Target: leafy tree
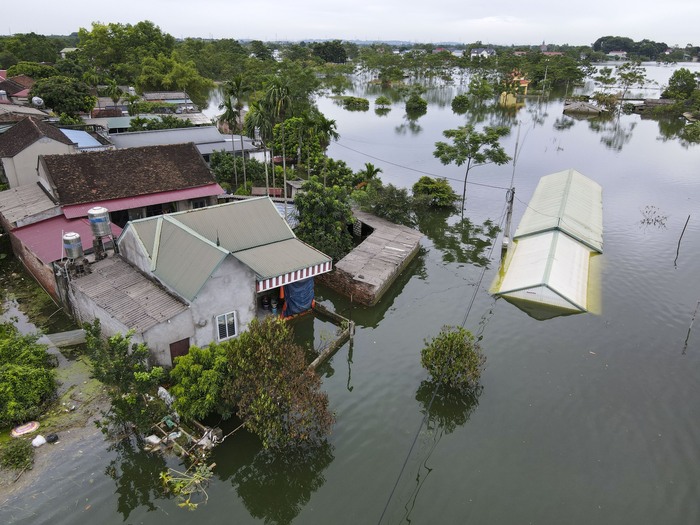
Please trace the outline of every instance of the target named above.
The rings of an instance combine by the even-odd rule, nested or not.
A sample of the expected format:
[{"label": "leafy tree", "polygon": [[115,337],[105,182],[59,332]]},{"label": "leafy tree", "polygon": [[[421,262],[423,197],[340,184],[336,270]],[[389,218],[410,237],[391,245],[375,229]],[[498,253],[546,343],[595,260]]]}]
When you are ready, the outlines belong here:
[{"label": "leafy tree", "polygon": [[97,22],[92,23],[91,29],[80,28],[78,32],[81,59],[102,74],[116,80],[121,84],[133,84],[142,69],[143,62],[146,58],[155,59],[161,56],[170,57],[175,47],[175,38],[163,32],[150,21],[141,21],[134,25],[117,23],[104,24]]},{"label": "leafy tree", "polygon": [[410,117],[415,118],[424,114],[427,112],[427,101],[420,96],[416,93],[412,93],[409,97],[406,102],[405,107],[407,113]]},{"label": "leafy tree", "polygon": [[432,178],[428,176],[422,176],[412,187],[414,202],[430,207],[454,209],[458,197],[452,188],[449,182],[444,178]]},{"label": "leafy tree", "polygon": [[438,335],[430,340],[425,340],[425,345],[421,351],[421,364],[428,371],[432,380],[451,389],[467,393],[478,388],[482,370],[485,362],[485,358],[477,341],[469,331],[461,327],[454,327],[444,326]]},{"label": "leafy tree", "polygon": [[476,131],[473,125],[469,124],[455,129],[446,130],[442,133],[446,138],[451,139],[452,143],[436,142],[434,156],[445,165],[454,163],[458,166],[466,165],[461,211],[463,216],[466,197],[466,188],[469,172],[472,168],[491,163],[499,165],[505,164],[511,160],[498,141],[510,133],[507,127],[499,126],[491,127],[487,126],[480,132]]},{"label": "leafy tree", "polygon": [[238,417],[244,421],[247,428],[259,436],[265,448],[288,448],[321,443],[330,431],[334,419],[328,408],[328,399],[326,394],[320,391],[320,378],[307,366],[304,349],[293,342],[293,334],[288,324],[282,318],[271,316],[262,321],[253,320],[239,337],[225,343],[233,377],[230,399],[235,399]]},{"label": "leafy tree", "polygon": [[181,416],[188,418],[198,418],[217,411],[224,419],[235,414],[243,421],[247,429],[259,436],[265,448],[284,449],[323,442],[333,423],[333,416],[328,409],[328,396],[320,391],[320,378],[307,367],[304,349],[294,343],[291,329],[283,319],[271,316],[262,321],[254,319],[238,337],[222,343],[211,343],[207,349],[190,348],[190,354],[177,359],[171,376],[178,382],[172,387]]},{"label": "leafy tree", "polygon": [[325,186],[314,176],[302,186],[304,191],[296,196],[295,203],[299,217],[299,223],[295,231],[300,239],[330,256],[335,260],[339,260],[352,249],[352,238],[347,226],[353,222],[346,189],[337,185]]},{"label": "leafy tree", "polygon": [[461,94],[455,96],[452,101],[451,106],[453,112],[457,114],[462,114],[466,113],[469,109],[471,104],[469,94]]},{"label": "leafy tree", "polygon": [[90,112],[95,105],[96,99],[90,92],[90,88],[83,82],[72,78],[61,76],[54,76],[49,78],[37,80],[30,91],[30,98],[35,96],[39,97],[43,100],[46,107],[50,108],[58,114],[64,113],[75,117],[78,113],[85,112]]},{"label": "leafy tree", "polygon": [[375,105],[379,107],[386,108],[391,106],[392,104],[391,100],[386,96],[384,95],[380,95],[375,101]]},{"label": "leafy tree", "polygon": [[44,62],[51,63],[55,62],[57,58],[59,50],[64,47],[64,43],[60,40],[31,32],[24,34],[16,34],[10,37],[0,38],[0,48],[16,57],[17,61],[24,61],[40,63]]},{"label": "leafy tree", "polygon": [[669,80],[668,86],[661,94],[661,98],[668,98],[678,100],[687,100],[699,86],[700,77],[686,68],[680,68],[674,71]]},{"label": "leafy tree", "polygon": [[259,40],[252,40],[249,45],[251,52],[258,60],[265,61],[273,61],[274,59],[271,49],[263,42]]},{"label": "leafy tree", "polygon": [[344,109],[351,111],[367,111],[369,108],[369,100],[364,98],[351,96],[345,96],[340,99]]},{"label": "leafy tree", "polygon": [[345,63],[347,60],[347,55],[346,50],[340,40],[332,40],[334,41],[319,42],[312,44],[311,48],[313,53],[325,62],[329,62],[341,64]]},{"label": "leafy tree", "polygon": [[125,335],[119,334],[106,339],[102,338],[100,320],[96,320],[91,324],[85,324],[87,352],[90,360],[93,377],[106,385],[111,402],[110,410],[103,414],[103,418],[99,425],[105,433],[129,433],[134,431],[141,435],[149,431],[153,424],[161,420],[167,413],[167,408],[157,395],[157,388],[166,377],[166,371],[160,367],[149,367],[148,360],[150,353],[146,345],[142,343],[130,343],[134,332],[129,332]]},{"label": "leafy tree", "polygon": [[188,119],[182,119],[172,115],[161,115],[155,118],[141,117],[132,118],[130,122],[129,131],[138,131],[157,130],[192,127],[195,125]]},{"label": "leafy tree", "polygon": [[213,413],[217,413],[227,419],[232,415],[234,407],[222,399],[222,391],[226,382],[230,378],[229,364],[226,352],[222,345],[212,344],[204,348],[191,347],[186,355],[176,358],[170,377],[174,382],[170,392],[175,397],[175,409],[185,420],[202,419]]},{"label": "leafy tree", "polygon": [[186,92],[192,101],[197,105],[201,107],[205,106],[208,99],[210,90],[214,87],[213,81],[203,77],[199,74],[193,61],[182,62],[174,55],[170,57],[161,54],[156,57],[145,57],[141,64],[141,70],[136,80],[138,92],[173,90],[180,90]]},{"label": "leafy tree", "polygon": [[53,398],[57,384],[52,360],[47,351],[47,346],[37,343],[38,335],[21,335],[12,323],[1,323],[0,328],[0,426],[7,426],[27,421],[39,416],[45,409],[48,402]]},{"label": "leafy tree", "polygon": [[623,101],[628,91],[633,87],[643,87],[649,80],[646,76],[644,67],[642,66],[640,62],[627,62],[617,67],[616,70],[617,83],[622,89],[620,100]]},{"label": "leafy tree", "polygon": [[415,226],[415,219],[413,211],[413,199],[405,188],[399,188],[391,184],[383,185],[380,180],[376,179],[371,181],[364,189],[353,194],[353,198],[362,210],[368,212],[397,224],[402,224],[409,227]]},{"label": "leafy tree", "polygon": [[59,71],[55,67],[35,62],[22,61],[8,68],[7,75],[9,77],[20,75],[25,75],[30,77],[35,80],[59,75]]}]

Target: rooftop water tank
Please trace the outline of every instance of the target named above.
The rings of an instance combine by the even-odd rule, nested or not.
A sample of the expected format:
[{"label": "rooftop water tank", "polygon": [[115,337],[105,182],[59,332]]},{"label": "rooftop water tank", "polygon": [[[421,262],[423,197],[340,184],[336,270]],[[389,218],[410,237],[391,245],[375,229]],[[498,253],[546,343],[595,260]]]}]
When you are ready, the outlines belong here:
[{"label": "rooftop water tank", "polygon": [[74,232],[68,232],[62,235],[63,243],[63,247],[65,252],[65,256],[70,259],[78,259],[83,257],[83,249],[81,239],[79,234]]},{"label": "rooftop water tank", "polygon": [[99,238],[112,235],[110,223],[109,213],[106,208],[98,206],[99,207],[94,207],[88,210],[88,217],[91,227],[94,238]]}]

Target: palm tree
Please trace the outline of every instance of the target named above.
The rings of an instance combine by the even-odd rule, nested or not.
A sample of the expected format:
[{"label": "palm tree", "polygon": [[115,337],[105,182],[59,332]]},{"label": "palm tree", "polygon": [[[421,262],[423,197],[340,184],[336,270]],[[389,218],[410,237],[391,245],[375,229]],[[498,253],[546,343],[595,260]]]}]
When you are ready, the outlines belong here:
[{"label": "palm tree", "polygon": [[235,183],[236,189],[238,186],[237,171],[235,155],[234,140],[233,138],[235,126],[238,119],[238,112],[234,106],[231,97],[226,94],[223,100],[219,105],[219,108],[224,110],[223,114],[219,116],[219,122],[224,122],[227,124],[232,140],[232,149]]},{"label": "palm tree", "polygon": [[116,107],[123,94],[122,90],[114,79],[107,79],[107,93],[113,102],[115,107]]},{"label": "palm tree", "polygon": [[[249,105],[249,110],[246,116],[243,127],[245,134],[250,137],[256,137],[256,132],[266,152],[266,144],[272,145],[274,118],[273,112],[264,99],[259,101],[252,101]],[[268,168],[267,159],[265,159],[266,187],[269,196],[269,189]],[[274,185],[274,166],[273,168],[273,187]]]},{"label": "palm tree", "polygon": [[249,88],[244,82],[243,75],[237,75],[230,81],[225,84],[225,91],[228,97],[234,100],[234,106],[238,114],[238,120],[236,125],[236,129],[241,132],[240,138],[243,166],[244,187],[246,185],[246,171],[245,154],[243,136],[243,114],[244,104],[243,100],[249,92]]},{"label": "palm tree", "polygon": [[272,110],[276,123],[281,123],[282,143],[283,189],[284,204],[285,212],[285,221],[287,218],[287,210],[286,183],[287,179],[286,168],[286,161],[285,130],[284,122],[292,104],[291,90],[287,79],[280,77],[273,77],[268,80],[266,88],[266,100]]}]

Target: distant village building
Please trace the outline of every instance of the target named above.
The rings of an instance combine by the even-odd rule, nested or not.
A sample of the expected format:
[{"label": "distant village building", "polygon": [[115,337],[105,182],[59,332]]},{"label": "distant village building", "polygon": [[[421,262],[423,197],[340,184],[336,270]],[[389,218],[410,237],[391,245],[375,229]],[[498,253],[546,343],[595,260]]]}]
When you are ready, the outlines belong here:
[{"label": "distant village building", "polygon": [[492,48],[474,48],[470,50],[470,59],[479,58],[490,58],[496,56],[496,51]]}]

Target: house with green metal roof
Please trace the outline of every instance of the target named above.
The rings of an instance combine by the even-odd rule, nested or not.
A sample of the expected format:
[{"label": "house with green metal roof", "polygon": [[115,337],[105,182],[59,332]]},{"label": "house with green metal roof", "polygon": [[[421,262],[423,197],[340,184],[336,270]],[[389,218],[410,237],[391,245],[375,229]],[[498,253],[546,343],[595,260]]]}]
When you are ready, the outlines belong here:
[{"label": "house with green metal roof", "polygon": [[161,339],[148,341],[155,358],[162,364],[169,365],[173,358],[186,352],[190,345],[204,346],[213,341],[222,341],[238,335],[261,311],[266,299],[273,299],[283,304],[279,311],[291,315],[310,308],[313,300],[313,277],[332,270],[332,258],[298,240],[268,196],[132,221],[128,223],[117,240],[119,254],[139,273],[145,275],[188,307],[192,319],[186,330],[181,317],[177,329],[172,331],[177,340],[169,341],[169,330],[163,330]]},{"label": "house with green metal roof", "polygon": [[563,315],[589,311],[590,270],[592,258],[603,253],[602,192],[600,185],[573,169],[542,177],[525,211],[513,238],[513,244],[509,249],[493,290],[495,294],[513,303],[534,317],[542,319]]}]

